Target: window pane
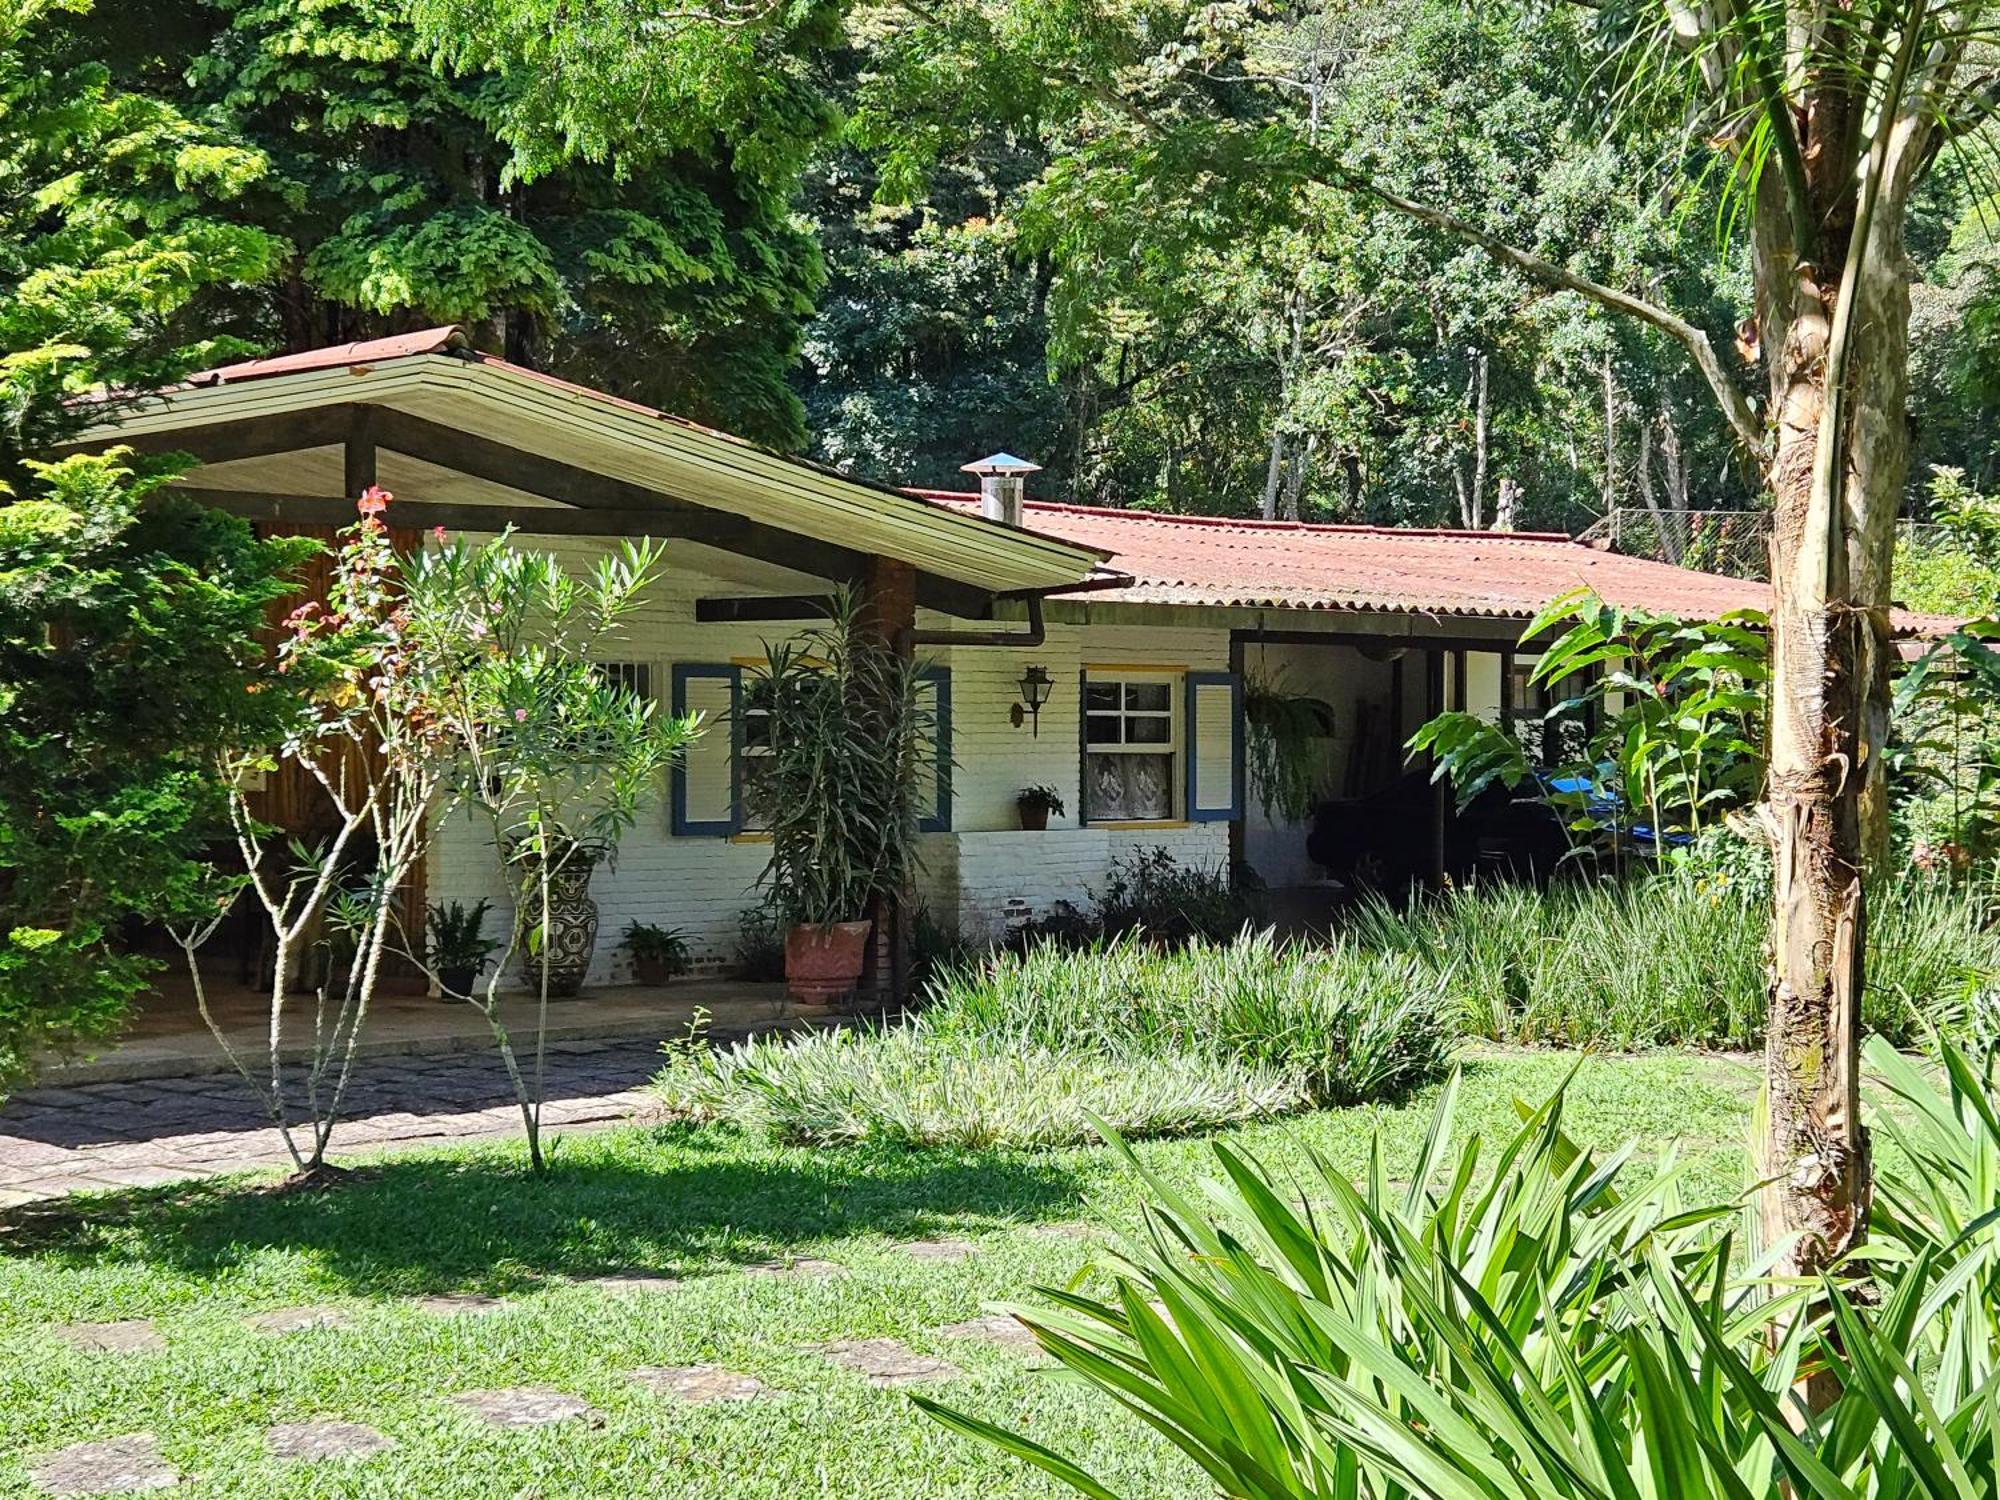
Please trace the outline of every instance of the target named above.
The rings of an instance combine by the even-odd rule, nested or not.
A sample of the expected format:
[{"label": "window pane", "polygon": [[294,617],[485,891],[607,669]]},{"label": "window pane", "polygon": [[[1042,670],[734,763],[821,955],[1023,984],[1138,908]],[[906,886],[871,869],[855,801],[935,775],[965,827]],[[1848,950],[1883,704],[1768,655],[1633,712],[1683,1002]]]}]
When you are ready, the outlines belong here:
[{"label": "window pane", "polygon": [[1095,745],[1115,745],[1123,742],[1122,722],[1116,715],[1093,714],[1086,715],[1086,742]]},{"label": "window pane", "polygon": [[1171,817],[1173,810],[1172,775],[1173,757],[1164,755],[1128,755],[1121,758],[1128,768],[1125,802],[1128,810],[1125,816],[1136,819],[1165,819]]},{"label": "window pane", "polygon": [[1165,712],[1171,709],[1171,685],[1164,682],[1145,683],[1141,682],[1125,684],[1125,706],[1130,710]]},{"label": "window pane", "polygon": [[1114,755],[1092,755],[1087,757],[1085,782],[1086,816],[1093,820],[1118,820],[1128,816],[1124,808],[1125,784],[1123,765],[1125,757]]},{"label": "window pane", "polygon": [[1126,720],[1128,743],[1166,745],[1172,742],[1172,720],[1165,716],[1134,716]]},{"label": "window pane", "polygon": [[1085,698],[1085,705],[1087,709],[1095,711],[1115,711],[1119,706],[1119,685],[1114,682],[1107,683],[1091,682],[1086,685]]}]

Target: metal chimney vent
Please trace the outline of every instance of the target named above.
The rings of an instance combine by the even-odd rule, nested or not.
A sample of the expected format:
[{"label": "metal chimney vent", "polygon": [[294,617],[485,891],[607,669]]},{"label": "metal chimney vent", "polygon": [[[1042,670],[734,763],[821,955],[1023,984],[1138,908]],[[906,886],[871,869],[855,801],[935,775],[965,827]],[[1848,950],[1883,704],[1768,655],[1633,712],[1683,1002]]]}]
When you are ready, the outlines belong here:
[{"label": "metal chimney vent", "polygon": [[1001,452],[962,467],[962,471],[979,477],[981,490],[981,515],[988,519],[1019,527],[1022,523],[1026,476],[1041,470],[1040,465],[1007,453]]}]

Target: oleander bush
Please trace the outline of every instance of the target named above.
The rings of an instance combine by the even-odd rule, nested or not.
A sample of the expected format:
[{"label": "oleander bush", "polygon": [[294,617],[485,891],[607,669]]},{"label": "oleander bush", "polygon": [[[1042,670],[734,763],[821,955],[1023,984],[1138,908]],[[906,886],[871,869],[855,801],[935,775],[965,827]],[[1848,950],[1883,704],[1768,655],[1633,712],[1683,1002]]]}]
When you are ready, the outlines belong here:
[{"label": "oleander bush", "polygon": [[1132,1137],[1188,1133],[1263,1116],[1392,1097],[1439,1075],[1448,1064],[1456,1025],[1441,982],[1407,955],[1370,953],[1353,944],[1294,950],[1265,935],[1247,934],[1228,944],[1197,942],[1166,952],[1133,937],[1083,951],[1049,944],[946,971],[933,981],[927,1008],[897,1026],[804,1038],[757,1040],[714,1053],[695,1044],[674,1049],[655,1086],[670,1114],[696,1121],[728,1123],[787,1142],[880,1141],[906,1145],[1041,1146],[1094,1140],[1093,1116]]}]

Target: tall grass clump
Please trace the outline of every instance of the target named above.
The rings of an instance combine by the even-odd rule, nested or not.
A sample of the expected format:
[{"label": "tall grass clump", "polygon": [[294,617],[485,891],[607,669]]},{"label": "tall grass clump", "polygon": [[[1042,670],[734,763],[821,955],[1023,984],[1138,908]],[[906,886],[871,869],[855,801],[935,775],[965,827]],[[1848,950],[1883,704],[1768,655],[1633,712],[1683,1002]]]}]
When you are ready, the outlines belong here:
[{"label": "tall grass clump", "polygon": [[1350,942],[1312,951],[1281,946],[1269,935],[1247,934],[1228,944],[1198,942],[1169,953],[1130,937],[1093,950],[1068,950],[1050,944],[948,971],[932,983],[928,1007],[902,1025],[794,1039],[755,1040],[713,1053],[694,1045],[675,1049],[654,1087],[671,1115],[699,1122],[722,1122],[790,1143],[871,1141],[911,1146],[1047,1146],[1096,1140],[1093,1116],[1132,1137],[1181,1134],[1309,1108],[1390,1098],[1439,1075],[1449,1063],[1457,1023],[1439,976],[1406,955],[1371,953]]},{"label": "tall grass clump", "polygon": [[[1513,883],[1478,884],[1398,907],[1377,900],[1360,911],[1348,935],[1366,947],[1406,955],[1447,978],[1465,1027],[1472,1034],[1512,1043],[1637,1049],[1669,1045],[1743,1049],[1760,1044],[1764,1030],[1769,888],[1761,879],[1725,872],[1671,869],[1643,880],[1560,884],[1544,890]],[[1915,1045],[1963,1011],[1966,997],[2000,974],[2000,935],[1988,924],[1986,900],[1978,890],[1929,878],[1884,883],[1870,893],[1867,1018],[1870,1028],[1899,1045]]]}]

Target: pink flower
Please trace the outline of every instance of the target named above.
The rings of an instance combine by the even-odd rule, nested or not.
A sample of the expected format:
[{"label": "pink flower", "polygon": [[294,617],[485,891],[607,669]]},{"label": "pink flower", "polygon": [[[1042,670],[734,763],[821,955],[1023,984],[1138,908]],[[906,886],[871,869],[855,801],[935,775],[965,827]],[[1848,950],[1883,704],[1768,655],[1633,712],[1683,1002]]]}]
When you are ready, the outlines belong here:
[{"label": "pink flower", "polygon": [[357,503],[358,512],[365,517],[376,516],[386,509],[393,497],[389,492],[379,486],[371,485],[363,493]]},{"label": "pink flower", "polygon": [[524,722],[529,714],[525,708],[516,708],[514,711],[514,718],[516,722]]},{"label": "pink flower", "polygon": [[443,544],[447,539],[447,535],[446,528],[441,524],[434,527],[433,533],[437,541]]}]

